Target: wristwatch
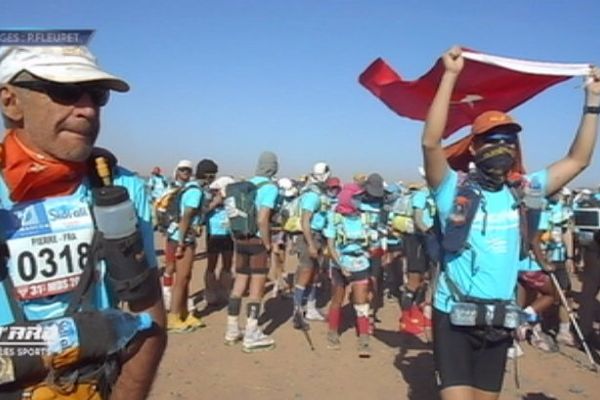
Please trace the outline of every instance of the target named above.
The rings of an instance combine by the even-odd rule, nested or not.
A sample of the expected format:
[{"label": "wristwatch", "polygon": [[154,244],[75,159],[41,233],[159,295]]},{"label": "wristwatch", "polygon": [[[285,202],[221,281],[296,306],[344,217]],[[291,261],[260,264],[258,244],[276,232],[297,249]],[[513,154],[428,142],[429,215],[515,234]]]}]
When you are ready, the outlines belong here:
[{"label": "wristwatch", "polygon": [[600,106],[592,106],[586,105],[584,108],[584,114],[600,114]]}]

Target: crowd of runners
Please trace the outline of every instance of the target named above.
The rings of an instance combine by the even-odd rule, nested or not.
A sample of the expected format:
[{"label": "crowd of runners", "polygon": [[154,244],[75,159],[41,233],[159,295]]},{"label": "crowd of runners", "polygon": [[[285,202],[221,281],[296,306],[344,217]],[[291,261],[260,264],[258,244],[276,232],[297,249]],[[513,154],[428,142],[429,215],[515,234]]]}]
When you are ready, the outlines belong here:
[{"label": "crowd of runners", "polygon": [[[265,216],[266,226],[256,231],[268,232],[269,258],[265,253],[258,262],[252,250],[236,249],[228,217],[227,190],[229,185],[244,181],[227,175],[219,176],[216,162],[205,158],[196,164],[182,159],[167,178],[158,166],[152,170],[147,185],[155,213],[156,229],[164,236],[165,263],[162,275],[163,293],[168,313],[168,331],[175,333],[188,333],[205,324],[190,311],[189,286],[198,243],[201,238],[206,240],[206,267],[204,277],[204,297],[207,307],[229,306],[224,339],[229,346],[241,340],[243,350],[248,352],[273,348],[275,339],[262,334],[256,323],[263,295],[292,297],[294,306],[291,322],[296,329],[310,330],[309,320],[328,323],[327,347],[340,350],[339,330],[342,307],[347,297],[355,309],[359,356],[370,357],[369,338],[377,321],[377,311],[386,303],[399,309],[398,330],[413,335],[430,334],[432,285],[439,273],[440,245],[438,241],[439,223],[434,199],[426,183],[423,167],[417,168],[422,180],[411,182],[386,180],[378,173],[356,173],[351,182],[343,183],[326,162],[317,162],[307,174],[295,178],[277,177],[277,156],[266,151],[261,155],[253,181],[266,182],[257,191],[257,206],[270,214]],[[570,294],[572,277],[597,268],[596,263],[589,261],[585,269],[584,254],[594,238],[591,225],[581,229],[575,224],[574,211],[600,209],[600,189],[580,188],[573,190],[565,188],[543,199],[536,237],[537,248],[522,263],[519,275],[518,298],[528,320],[518,328],[518,337],[545,352],[556,352],[559,345],[576,347],[581,345],[573,332],[567,309],[561,302],[559,289],[564,293],[570,309],[574,303]],[[583,289],[578,304],[579,323],[584,339],[595,341],[593,326],[596,288],[592,279],[583,281]],[[247,310],[248,324],[245,330],[239,328],[240,301],[250,282],[254,284],[249,294],[252,300]],[[330,293],[318,293],[331,300],[326,311],[317,308],[317,291],[331,288]],[[295,256],[296,270],[291,276],[285,272],[285,263],[288,256]],[[516,340],[508,356],[523,354]],[[178,231],[189,231],[187,238],[180,240]],[[553,273],[559,285],[555,287],[549,272]],[[257,249],[263,241],[255,240]],[[267,282],[270,292],[265,293]]]}]

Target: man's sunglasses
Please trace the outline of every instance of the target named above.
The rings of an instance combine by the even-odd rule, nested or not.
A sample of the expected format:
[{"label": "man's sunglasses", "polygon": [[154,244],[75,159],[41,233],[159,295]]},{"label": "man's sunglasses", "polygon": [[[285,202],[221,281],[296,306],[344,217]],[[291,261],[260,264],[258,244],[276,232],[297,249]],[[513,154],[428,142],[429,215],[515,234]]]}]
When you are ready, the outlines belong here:
[{"label": "man's sunglasses", "polygon": [[192,169],[187,167],[182,167],[178,168],[178,171],[184,173],[191,173],[192,171]]},{"label": "man's sunglasses", "polygon": [[99,107],[106,105],[110,96],[110,90],[96,84],[86,83],[75,84],[69,83],[58,83],[43,81],[26,81],[21,82],[11,83],[15,86],[35,91],[44,93],[50,97],[55,102],[66,105],[71,105],[79,101],[84,94],[88,94],[94,104]]},{"label": "man's sunglasses", "polygon": [[483,136],[481,139],[481,143],[490,144],[501,144],[516,145],[518,142],[518,138],[516,134],[508,133],[494,133]]}]

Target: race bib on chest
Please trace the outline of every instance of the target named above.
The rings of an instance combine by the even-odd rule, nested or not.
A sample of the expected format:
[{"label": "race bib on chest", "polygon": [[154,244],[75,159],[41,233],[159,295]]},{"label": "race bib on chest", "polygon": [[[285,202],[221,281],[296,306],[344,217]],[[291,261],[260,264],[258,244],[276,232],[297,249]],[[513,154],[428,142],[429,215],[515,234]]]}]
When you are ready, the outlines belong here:
[{"label": "race bib on chest", "polygon": [[3,210],[0,220],[4,227],[10,254],[8,268],[19,300],[28,300],[60,294],[73,290],[77,285],[86,262],[94,230],[93,222],[88,204],[80,200],[78,195],[47,199],[42,201],[17,204],[11,210]]}]

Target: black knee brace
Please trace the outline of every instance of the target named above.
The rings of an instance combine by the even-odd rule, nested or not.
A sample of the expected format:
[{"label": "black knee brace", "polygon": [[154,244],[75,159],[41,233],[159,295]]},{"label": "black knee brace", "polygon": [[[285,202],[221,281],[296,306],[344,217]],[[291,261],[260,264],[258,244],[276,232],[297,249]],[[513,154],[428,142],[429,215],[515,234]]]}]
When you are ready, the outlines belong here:
[{"label": "black knee brace", "polygon": [[241,305],[241,301],[242,299],[238,297],[231,297],[229,298],[228,309],[228,315],[231,316],[239,316],[240,312]]}]

